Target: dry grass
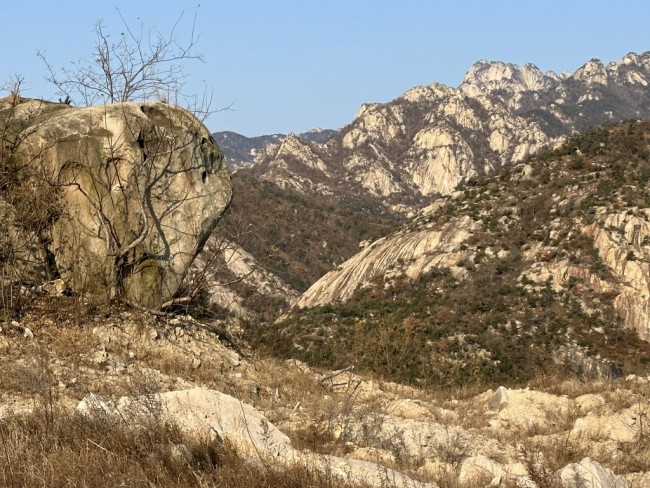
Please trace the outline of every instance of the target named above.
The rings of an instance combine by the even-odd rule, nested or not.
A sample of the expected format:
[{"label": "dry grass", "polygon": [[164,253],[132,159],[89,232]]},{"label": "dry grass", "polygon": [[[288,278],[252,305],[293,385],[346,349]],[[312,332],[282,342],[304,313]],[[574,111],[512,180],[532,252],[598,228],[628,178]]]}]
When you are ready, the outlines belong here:
[{"label": "dry grass", "polygon": [[328,488],[362,486],[345,483],[330,474],[305,466],[273,468],[262,462],[243,459],[228,445],[205,441],[187,441],[173,425],[148,422],[138,429],[129,428],[98,418],[91,419],[83,416],[65,414],[57,410],[53,418],[47,421],[41,411],[25,416],[15,416],[0,420],[0,485],[10,488],[44,486],[51,488],[64,487],[114,487],[123,486],[148,488],[153,487],[219,487],[242,488],[300,487]]},{"label": "dry grass", "polygon": [[[67,414],[89,391],[114,400],[121,396],[138,397],[199,385],[227,393],[257,408],[290,438],[296,449],[373,461],[417,479],[436,483],[442,488],[471,488],[488,485],[490,479],[459,479],[462,463],[471,454],[462,439],[452,434],[460,426],[471,436],[487,436],[504,449],[502,458],[493,451],[484,454],[501,465],[522,460],[540,488],[557,488],[556,470],[587,455],[620,473],[650,470],[649,430],[644,422],[634,443],[616,443],[601,439],[589,440],[570,433],[575,420],[586,412],[570,407],[548,411],[544,423],[527,429],[487,428],[494,415],[487,408],[487,384],[454,389],[432,386],[422,389],[365,378],[360,385],[358,376],[345,376],[309,368],[299,362],[253,356],[250,350],[239,366],[228,366],[228,359],[237,356],[224,348],[214,332],[166,322],[125,310],[79,317],[72,306],[64,305],[41,316],[26,313],[20,323],[33,329],[36,337],[28,339],[8,328],[0,336],[0,401],[17,397],[16,412],[21,406],[36,407],[32,415],[12,415],[0,420],[0,486],[16,487],[29,486],[150,486],[315,487],[346,486],[311,466],[271,468],[274,464],[242,459],[228,446],[184,439],[174,427],[151,422],[136,431]],[[640,382],[606,381],[584,382],[565,376],[535,378],[529,387],[573,399],[595,393],[604,399],[597,413],[605,415],[630,406],[639,406],[641,419],[645,422],[650,387]],[[421,406],[409,414],[449,427],[451,434],[426,459],[406,450],[397,431],[394,437],[380,436],[381,423],[401,414],[392,411],[396,400],[404,399]],[[108,354],[105,364],[94,359],[98,351]],[[508,487],[516,480],[508,474],[500,486]],[[200,366],[193,365],[193,357],[201,358]],[[8,402],[4,402],[0,414],[7,411]]]}]

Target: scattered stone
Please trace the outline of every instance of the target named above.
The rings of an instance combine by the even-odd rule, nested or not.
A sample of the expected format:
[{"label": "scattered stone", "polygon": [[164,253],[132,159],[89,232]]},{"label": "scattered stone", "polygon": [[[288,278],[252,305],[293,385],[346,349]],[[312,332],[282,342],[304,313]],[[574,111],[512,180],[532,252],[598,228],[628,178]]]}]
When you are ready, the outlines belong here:
[{"label": "scattered stone", "polygon": [[643,377],[638,376],[634,374],[629,374],[631,375],[626,376],[625,381],[627,382],[631,382],[643,384],[648,383],[648,379]]},{"label": "scattered stone", "polygon": [[388,404],[385,411],[390,415],[424,421],[433,420],[434,416],[430,410],[419,401],[410,399],[398,399]]},{"label": "scattered stone", "polygon": [[637,435],[637,431],[635,427],[636,417],[638,412],[633,408],[629,408],[613,415],[596,415],[591,413],[576,420],[571,431],[571,435],[582,436],[587,439],[610,440],[617,442],[634,442]]},{"label": "scattered stone", "polygon": [[99,350],[94,353],[91,359],[91,362],[96,365],[102,365],[106,363],[108,359],[108,354],[104,347],[102,346]]},{"label": "scattered stone", "polygon": [[41,287],[42,292],[46,293],[50,295],[60,297],[64,295],[67,289],[65,282],[61,279],[58,279],[44,283]]},{"label": "scattered stone", "polygon": [[[493,429],[515,429],[525,431],[533,427],[541,427],[549,425],[548,411],[558,415],[568,414],[574,405],[573,401],[567,398],[529,389],[517,389],[515,390],[506,390],[508,403],[502,403],[498,410],[494,409],[496,416],[488,422]],[[497,392],[489,400],[497,398]]]},{"label": "scattered stone", "polygon": [[192,369],[196,370],[197,369],[202,365],[202,363],[200,359],[196,357],[194,357],[192,361]]},{"label": "scattered stone", "polygon": [[575,402],[577,407],[579,408],[581,412],[586,413],[592,411],[605,404],[605,400],[602,395],[596,394],[586,394],[575,398]]},{"label": "scattered stone", "polygon": [[503,386],[499,386],[495,393],[491,398],[488,403],[488,407],[492,410],[500,411],[501,407],[509,403],[509,394],[508,389]]},{"label": "scattered stone", "polygon": [[106,402],[97,394],[91,393],[80,401],[75,410],[79,414],[87,416],[91,416],[99,414],[113,416],[119,414],[112,403],[113,402]]},{"label": "scattered stone", "polygon": [[494,487],[499,486],[502,480],[505,476],[505,472],[501,465],[490,459],[484,456],[480,455],[467,458],[462,462],[458,478],[462,485],[467,484],[474,483],[490,480],[485,486]]},{"label": "scattered stone", "polygon": [[328,473],[335,478],[348,482],[376,488],[383,488],[387,486],[394,488],[438,488],[434,484],[415,481],[403,474],[381,465],[371,462],[354,459],[348,459],[327,455],[322,456],[306,451],[302,452],[294,451],[291,458],[286,461],[290,464],[313,467],[319,471]]},{"label": "scattered stone", "polygon": [[599,463],[587,457],[577,463],[569,464],[562,469],[559,473],[563,488],[629,488],[630,485],[624,477],[615,474],[609,469],[604,467]]},{"label": "scattered stone", "polygon": [[168,447],[169,457],[174,461],[178,463],[191,463],[193,460],[193,456],[191,452],[186,445],[182,444],[170,444]]},{"label": "scattered stone", "polygon": [[369,447],[356,448],[352,453],[348,456],[355,459],[386,465],[391,465],[396,462],[395,455],[391,452],[384,449]]}]

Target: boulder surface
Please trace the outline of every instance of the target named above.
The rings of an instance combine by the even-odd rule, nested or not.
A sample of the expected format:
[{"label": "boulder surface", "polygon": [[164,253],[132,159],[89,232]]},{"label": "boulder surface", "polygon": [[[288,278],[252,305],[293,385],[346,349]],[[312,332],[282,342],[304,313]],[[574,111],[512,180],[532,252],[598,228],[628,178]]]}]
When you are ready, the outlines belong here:
[{"label": "boulder surface", "polygon": [[79,108],[51,104],[35,100],[25,100],[10,114],[17,119],[24,134],[19,150],[20,156],[34,166],[34,172],[45,178],[60,191],[61,216],[51,225],[51,249],[58,271],[73,291],[107,299],[121,296],[138,305],[154,309],[174,297],[191,263],[202,248],[231,199],[230,177],[221,151],[205,126],[187,110],[157,102],[116,104]]}]

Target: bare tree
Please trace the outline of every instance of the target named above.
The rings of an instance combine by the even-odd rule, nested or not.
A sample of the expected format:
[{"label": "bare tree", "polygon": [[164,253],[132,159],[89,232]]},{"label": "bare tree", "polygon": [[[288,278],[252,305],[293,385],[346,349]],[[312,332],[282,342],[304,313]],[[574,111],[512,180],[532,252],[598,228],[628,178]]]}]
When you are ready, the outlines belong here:
[{"label": "bare tree", "polygon": [[47,68],[46,79],[56,86],[62,99],[77,106],[89,106],[97,104],[157,99],[194,108],[207,115],[211,100],[211,93],[206,90],[201,98],[183,93],[186,78],[185,65],[190,61],[202,61],[202,56],[194,53],[199,38],[195,33],[196,18],[195,14],[186,39],[181,41],[179,31],[184,15],[180,15],[167,34],[154,29],[146,30],[142,21],[135,28],[129,24],[120,11],[116,9],[122,23],[122,31],[116,36],[109,33],[103,21],[97,21],[94,28],[96,39],[90,59],[81,59],[73,63],[71,68],[56,68],[48,60],[45,52],[41,51],[37,53]]},{"label": "bare tree", "polygon": [[[142,21],[134,25],[116,8],[121,22],[118,33],[111,32],[101,20],[94,25],[95,40],[89,57],[72,63],[71,67],[54,67],[44,51],[37,54],[46,66],[47,78],[57,89],[62,101],[75,106],[87,106],[156,100],[171,105],[180,105],[190,111],[196,118],[178,111],[156,110],[146,103],[140,106],[150,122],[146,122],[127,106],[117,123],[125,133],[122,138],[114,133],[115,126],[108,128],[107,118],[117,118],[113,109],[110,116],[92,112],[93,124],[104,124],[105,132],[114,134],[99,143],[88,138],[84,144],[82,137],[75,154],[68,154],[57,176],[57,182],[65,192],[81,195],[92,216],[74,225],[85,227],[80,236],[70,237],[63,245],[79,253],[95,254],[103,246],[109,263],[104,263],[101,277],[90,278],[90,272],[100,273],[98,269],[80,271],[75,279],[103,280],[111,299],[125,298],[125,281],[135,274],[145,274],[165,262],[192,260],[203,244],[186,256],[179,256],[173,240],[188,231],[171,228],[174,214],[182,211],[193,198],[205,198],[205,192],[177,192],[188,181],[202,174],[203,181],[219,171],[223,162],[210,147],[214,141],[201,122],[211,113],[212,93],[206,87],[201,95],[188,95],[184,90],[188,76],[185,70],[188,63],[203,60],[195,51],[198,41],[195,12],[188,29],[182,12],[169,30],[147,29]],[[204,240],[205,230],[195,229],[190,232]],[[177,283],[163,283],[163,287],[173,288]]]}]

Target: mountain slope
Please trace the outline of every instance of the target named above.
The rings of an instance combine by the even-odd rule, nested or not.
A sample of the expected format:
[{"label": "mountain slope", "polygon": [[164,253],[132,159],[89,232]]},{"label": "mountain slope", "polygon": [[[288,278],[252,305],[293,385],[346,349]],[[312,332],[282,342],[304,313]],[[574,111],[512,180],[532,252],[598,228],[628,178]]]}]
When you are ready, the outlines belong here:
[{"label": "mountain slope", "polygon": [[391,231],[400,221],[377,206],[369,208],[364,201],[352,198],[339,199],[303,194],[291,189],[282,190],[268,181],[257,179],[242,171],[234,174],[232,180],[234,191],[233,201],[220,225],[222,234],[237,242],[260,262],[296,290],[303,291],[334,266],[340,264],[358,251],[360,241],[377,238]]},{"label": "mountain slope", "polygon": [[351,363],[406,381],[447,381],[476,376],[475,380],[515,378],[523,381],[559,361],[583,371],[611,374],[647,369],[650,354],[650,332],[650,128],[650,122],[630,123],[595,129],[569,139],[561,148],[541,155],[480,182],[472,182],[450,196],[439,200],[398,231],[377,241],[315,283],[296,303],[293,315],[283,323],[262,332],[263,340],[287,354],[338,367]]},{"label": "mountain slope", "polygon": [[354,194],[379,202],[391,211],[404,213],[426,206],[436,194],[449,194],[462,182],[488,174],[508,163],[520,161],[542,148],[554,145],[559,136],[606,122],[650,117],[650,51],[639,55],[630,53],[620,61],[603,65],[600,61],[591,60],[573,73],[560,75],[550,72],[543,74],[531,63],[521,67],[505,63],[480,61],[471,67],[458,89],[438,84],[414,88],[389,103],[363,105],[352,122],[326,143],[310,143],[297,137],[287,137],[277,144],[268,146],[255,160],[251,172],[284,188],[291,187],[301,192],[333,195]]},{"label": "mountain slope", "polygon": [[[453,193],[458,185],[481,179],[507,165],[520,162],[541,149],[558,146],[567,133],[607,121],[650,117],[650,52],[638,55],[630,53],[617,63],[603,64],[593,59],[573,73],[558,75],[551,72],[543,73],[533,65],[516,66],[499,62],[480,61],[470,68],[459,88],[453,88],[438,84],[413,88],[387,104],[363,104],[354,120],[324,142],[308,142],[304,136],[288,135],[261,150],[253,163],[239,169],[235,178],[254,182],[254,188],[244,189],[246,195],[256,195],[250,203],[246,196],[246,212],[241,214],[240,221],[258,229],[257,246],[242,245],[259,260],[264,260],[271,244],[277,241],[272,227],[259,224],[267,220],[285,223],[281,236],[286,242],[278,267],[295,289],[303,290],[324,273],[356,252],[356,244],[348,241],[367,239],[378,234],[356,229],[376,220],[400,222],[431,203],[439,196]],[[307,209],[320,208],[321,217],[306,227],[300,217],[297,224],[317,240],[289,242],[288,236],[294,234],[286,223],[295,221]],[[313,248],[323,235],[337,235],[337,253],[317,251]],[[328,212],[335,206],[338,210],[336,217]],[[251,202],[265,202],[256,208]],[[274,216],[281,209],[282,219]]]}]

